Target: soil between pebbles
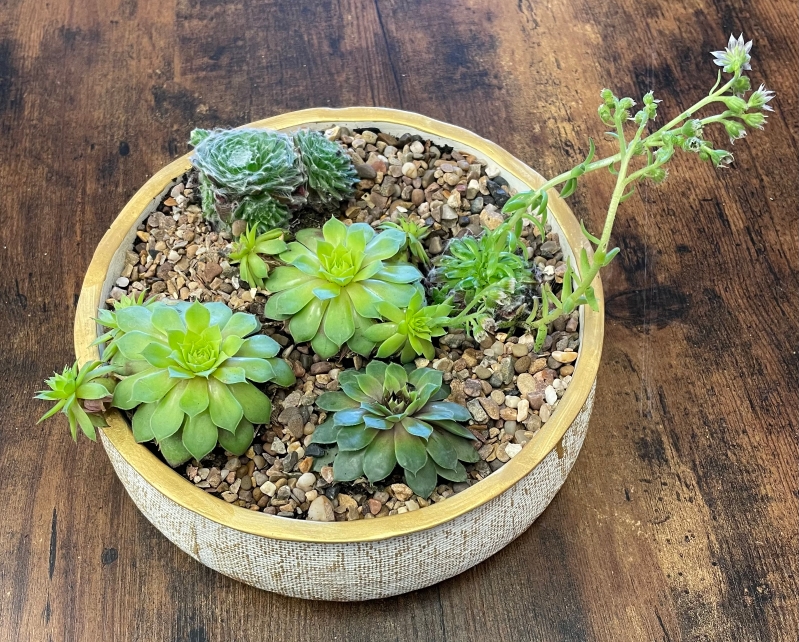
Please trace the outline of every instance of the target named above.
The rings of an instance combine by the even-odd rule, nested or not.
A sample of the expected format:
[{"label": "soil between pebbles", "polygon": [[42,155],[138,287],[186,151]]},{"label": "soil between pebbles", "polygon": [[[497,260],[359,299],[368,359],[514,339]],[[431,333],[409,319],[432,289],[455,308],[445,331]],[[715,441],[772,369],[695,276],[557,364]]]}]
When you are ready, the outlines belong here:
[{"label": "soil between pebbles", "polygon": [[[269,384],[263,388],[273,401],[272,424],[258,428],[255,441],[244,457],[233,457],[218,448],[200,462],[192,461],[182,472],[197,487],[241,507],[283,517],[329,521],[373,518],[413,511],[445,499],[480,481],[512,459],[551,417],[570,382],[579,347],[578,312],[555,320],[541,352],[536,352],[532,335],[512,336],[500,331],[478,342],[458,330],[439,338],[434,359],[417,358],[415,366],[439,369],[452,391],[448,399],[466,406],[473,418],[470,426],[481,461],[467,465],[468,482],[440,484],[429,498],[417,497],[402,481],[401,469],[377,485],[364,480],[344,484],[333,481],[332,459],[322,446],[309,443],[316,426],[327,417],[314,403],[318,394],[338,389],[337,376],[344,369],[363,366],[368,360],[345,349],[335,358],[324,362],[305,344],[295,345],[281,323],[262,317],[268,295],[239,280],[238,266],[228,264],[232,234],[214,231],[202,216],[195,172],[189,171],[139,227],[134,246],[127,251],[125,265],[107,303],[146,289],[155,298],[224,302],[233,310],[254,313],[263,324],[263,330],[284,348],[279,355],[290,363],[298,380],[293,388],[285,389]],[[406,134],[399,138],[374,130],[350,130],[336,127],[325,134],[339,142],[354,161],[360,178],[354,197],[341,205],[339,216],[346,222],[365,222],[375,226],[404,214],[429,226],[430,234],[423,242],[432,260],[443,252],[450,238],[480,234],[483,226],[494,229],[504,220],[500,209],[514,192],[495,167],[469,154]],[[536,278],[557,288],[566,269],[557,233],[551,232],[542,240],[530,225],[523,232]],[[295,217],[299,228],[320,220],[319,212],[301,210]]]}]

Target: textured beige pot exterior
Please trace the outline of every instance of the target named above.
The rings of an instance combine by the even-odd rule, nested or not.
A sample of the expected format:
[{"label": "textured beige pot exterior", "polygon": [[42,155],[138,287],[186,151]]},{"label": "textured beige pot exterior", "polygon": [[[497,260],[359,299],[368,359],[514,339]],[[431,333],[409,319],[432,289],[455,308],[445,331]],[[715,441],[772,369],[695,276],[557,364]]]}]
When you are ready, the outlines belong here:
[{"label": "textured beige pot exterior", "polygon": [[[115,411],[108,414],[109,427],[101,432],[102,442],[121,481],[138,508],[167,538],[200,562],[224,574],[259,588],[301,598],[329,600],[361,600],[385,597],[425,587],[458,574],[492,555],[526,530],[550,502],[564,482],[578,454],[587,430],[603,337],[602,284],[595,283],[600,311],[581,311],[582,350],[572,381],[553,416],[516,457],[487,479],[448,500],[413,513],[355,522],[318,523],[285,519],[232,506],[195,487],[135,441],[124,419]],[[465,150],[497,166],[511,186],[521,190],[543,184],[541,176],[497,146],[465,130],[407,112],[376,108],[306,109],[251,124],[289,131],[301,127],[325,128],[334,124],[361,127],[374,126],[392,134],[418,133],[459,150]],[[92,319],[120,271],[138,224],[156,208],[162,196],[190,166],[187,155],[169,165],[150,179],[128,203],[99,244],[84,281],[75,322],[75,347],[80,361],[98,358],[97,347],[89,347],[98,330]],[[560,232],[565,251],[570,252],[584,244],[579,226],[567,207],[554,192],[550,194],[551,223]]]}]

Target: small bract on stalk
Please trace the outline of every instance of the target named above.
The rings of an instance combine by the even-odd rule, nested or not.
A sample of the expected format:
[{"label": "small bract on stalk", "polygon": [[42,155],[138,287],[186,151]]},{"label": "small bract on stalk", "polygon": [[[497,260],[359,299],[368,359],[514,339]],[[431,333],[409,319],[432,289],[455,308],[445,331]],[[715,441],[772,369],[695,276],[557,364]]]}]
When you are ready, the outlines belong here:
[{"label": "small bract on stalk", "polygon": [[269,271],[266,263],[260,255],[277,255],[287,250],[287,246],[283,239],[284,234],[283,230],[278,229],[257,235],[257,228],[248,225],[245,231],[234,245],[229,256],[231,264],[239,264],[240,277],[252,287],[263,288]]},{"label": "small bract on stalk", "polygon": [[200,459],[208,454],[218,443],[233,454],[242,455],[251,444],[254,434],[253,424],[269,423],[272,406],[267,396],[250,382],[272,381],[285,387],[296,382],[293,372],[286,362],[275,357],[280,347],[273,339],[256,333],[261,326],[252,314],[234,313],[223,303],[201,303],[171,305],[160,302],[150,307],[131,306],[117,312],[117,324],[122,333],[113,340],[133,374],[124,378],[114,389],[113,406],[125,410],[136,409],[132,423],[134,436],[138,442],[156,440],[167,462],[174,466],[193,458]]},{"label": "small bract on stalk", "polygon": [[402,309],[408,305],[423,275],[413,266],[402,261],[386,262],[396,256],[404,240],[403,234],[396,230],[387,230],[378,234],[367,224],[357,223],[347,226],[333,216],[322,228],[301,230],[296,233],[296,241],[288,244],[288,250],[280,255],[280,259],[289,265],[275,268],[264,286],[273,294],[267,301],[264,314],[268,318],[288,321],[288,329],[296,342],[310,341],[314,352],[324,358],[332,357],[346,342],[350,350],[367,356],[375,345],[364,337],[364,330],[381,317],[377,306],[382,300]]},{"label": "small bract on stalk", "polygon": [[[56,402],[52,409],[40,418],[39,423],[60,411],[67,416],[73,441],[77,439],[77,426],[92,441],[96,440],[96,427],[104,427],[106,424],[101,413],[104,408],[104,401],[109,401],[114,390],[115,381],[108,376],[115,370],[110,366],[104,366],[98,361],[91,361],[80,367],[77,362],[71,367],[65,367],[61,374],[56,373],[45,382],[49,389],[38,392],[34,398]],[[93,408],[85,408],[94,401]]]},{"label": "small bract on stalk", "polygon": [[337,481],[352,481],[365,475],[371,483],[383,480],[391,474],[397,464],[403,468],[407,485],[419,496],[428,497],[436,487],[438,476],[453,482],[466,481],[467,473],[461,462],[475,462],[480,458],[471,443],[476,437],[462,424],[471,418],[469,411],[459,404],[443,401],[449,392],[442,384],[442,372],[428,368],[415,369],[409,373],[400,365],[371,361],[363,372],[348,370],[338,374],[341,391],[324,393],[316,400],[319,407],[334,415],[316,428],[311,442],[322,444],[336,444],[338,449],[333,466],[334,476]]}]

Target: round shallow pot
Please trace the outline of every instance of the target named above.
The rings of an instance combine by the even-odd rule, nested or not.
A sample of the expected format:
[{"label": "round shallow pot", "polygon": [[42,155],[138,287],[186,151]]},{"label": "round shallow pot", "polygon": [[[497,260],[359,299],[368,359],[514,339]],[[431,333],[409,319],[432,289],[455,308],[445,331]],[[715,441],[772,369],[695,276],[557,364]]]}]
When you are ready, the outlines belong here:
[{"label": "round shallow pot", "polygon": [[[425,587],[453,576],[488,558],[522,533],[540,515],[563,484],[577,456],[587,430],[603,337],[603,302],[601,285],[595,282],[600,311],[581,310],[582,346],[573,379],[553,416],[521,452],[490,477],[443,502],[409,513],[376,519],[329,523],[291,520],[235,507],[201,490],[165,464],[143,446],[136,443],[124,418],[116,410],[107,414],[109,427],[99,433],[111,463],[134,503],[155,527],[190,556],[215,570],[253,586],[291,596],[327,600],[361,600],[385,597]],[[498,167],[510,185],[520,191],[543,184],[542,177],[500,147],[468,131],[412,113],[377,108],[299,110],[250,125],[288,131],[301,127],[324,129],[336,124],[352,128],[373,127],[395,135],[410,132],[473,154]],[[99,358],[98,349],[89,345],[99,334],[93,319],[121,270],[126,250],[131,247],[137,225],[155,209],[164,195],[190,166],[187,155],[168,165],[151,178],[127,204],[98,245],[83,284],[75,322],[75,345],[80,361]],[[584,242],[579,225],[565,203],[553,191],[550,195],[551,224],[561,235],[561,244],[569,255]]]}]

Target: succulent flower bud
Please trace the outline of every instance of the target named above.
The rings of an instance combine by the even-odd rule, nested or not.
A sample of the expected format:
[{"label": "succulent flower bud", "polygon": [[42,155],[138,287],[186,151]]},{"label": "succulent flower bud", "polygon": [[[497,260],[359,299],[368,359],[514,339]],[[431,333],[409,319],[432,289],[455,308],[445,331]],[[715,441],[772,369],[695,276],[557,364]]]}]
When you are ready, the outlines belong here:
[{"label": "succulent flower bud", "polygon": [[746,129],[744,125],[737,121],[731,120],[724,120],[724,126],[726,131],[729,137],[731,142],[746,136]]},{"label": "succulent flower bud", "polygon": [[746,125],[753,128],[762,129],[767,119],[766,115],[761,112],[752,112],[741,115],[742,120],[746,123]]}]

